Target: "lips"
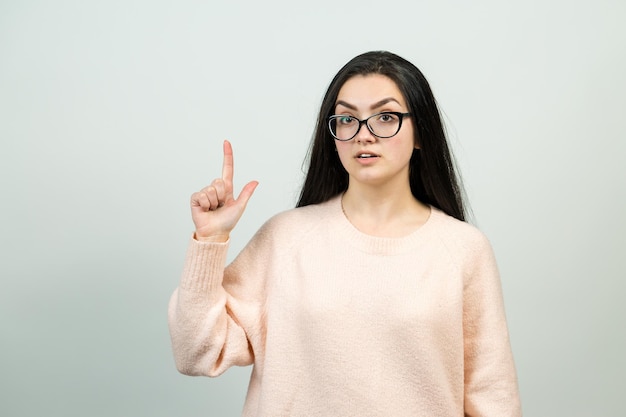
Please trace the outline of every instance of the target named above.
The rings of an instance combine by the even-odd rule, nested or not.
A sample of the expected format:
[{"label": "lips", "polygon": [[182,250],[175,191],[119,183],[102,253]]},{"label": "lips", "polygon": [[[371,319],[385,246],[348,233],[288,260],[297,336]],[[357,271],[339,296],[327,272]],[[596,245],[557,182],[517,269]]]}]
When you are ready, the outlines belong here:
[{"label": "lips", "polygon": [[355,156],[355,158],[360,159],[367,159],[379,157],[379,155],[371,152],[361,151],[362,152],[358,152]]}]

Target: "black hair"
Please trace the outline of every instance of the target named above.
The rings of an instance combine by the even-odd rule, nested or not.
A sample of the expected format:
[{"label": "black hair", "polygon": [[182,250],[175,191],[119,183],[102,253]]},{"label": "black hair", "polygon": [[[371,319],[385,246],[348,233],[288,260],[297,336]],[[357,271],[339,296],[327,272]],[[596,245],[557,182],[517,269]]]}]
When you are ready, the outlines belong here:
[{"label": "black hair", "polygon": [[454,166],[454,162],[448,143],[438,107],[428,82],[420,70],[410,62],[395,54],[385,51],[372,51],[357,56],[342,67],[332,80],[322,101],[313,138],[307,156],[309,164],[297,207],[324,202],[346,191],[348,186],[348,174],[344,168],[335,149],[334,140],[327,126],[328,117],[334,113],[339,91],[346,81],[354,76],[376,74],[384,75],[394,81],[406,101],[413,123],[415,135],[414,141],[420,148],[414,150],[410,160],[409,179],[411,191],[415,198],[424,203],[429,204],[460,220],[465,221],[466,217],[462,188]]}]

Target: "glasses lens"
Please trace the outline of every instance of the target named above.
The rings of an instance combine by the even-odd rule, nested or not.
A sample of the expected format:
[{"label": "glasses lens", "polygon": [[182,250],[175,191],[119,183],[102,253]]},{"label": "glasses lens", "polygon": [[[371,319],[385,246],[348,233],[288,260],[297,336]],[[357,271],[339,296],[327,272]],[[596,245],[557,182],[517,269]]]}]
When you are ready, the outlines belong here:
[{"label": "glasses lens", "polygon": [[338,115],[330,118],[329,123],[330,130],[333,136],[340,140],[348,140],[352,138],[355,134],[359,127],[359,123],[357,119],[353,117],[346,115]]},{"label": "glasses lens", "polygon": [[[401,125],[401,114],[387,112],[371,115],[366,121],[368,129],[376,136],[380,138],[389,138],[397,134]],[[357,133],[362,123],[355,117],[347,115],[334,115],[329,118],[329,128],[332,134],[336,139],[346,141],[352,139]]]},{"label": "glasses lens", "polygon": [[382,138],[386,138],[394,136],[399,130],[400,126],[400,118],[398,115],[391,113],[380,113],[369,118],[367,122],[368,126],[373,133],[377,136]]}]

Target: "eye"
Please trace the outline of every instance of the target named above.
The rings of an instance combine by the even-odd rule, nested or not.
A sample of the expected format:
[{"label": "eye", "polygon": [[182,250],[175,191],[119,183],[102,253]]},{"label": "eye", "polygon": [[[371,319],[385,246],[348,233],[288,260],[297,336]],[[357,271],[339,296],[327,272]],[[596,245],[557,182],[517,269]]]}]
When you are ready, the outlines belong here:
[{"label": "eye", "polygon": [[339,125],[349,125],[354,123],[355,120],[356,119],[351,116],[345,115],[341,115],[336,118],[338,126]]},{"label": "eye", "polygon": [[397,121],[397,119],[398,119],[396,115],[391,113],[382,113],[377,117],[377,121],[384,123],[389,123]]}]

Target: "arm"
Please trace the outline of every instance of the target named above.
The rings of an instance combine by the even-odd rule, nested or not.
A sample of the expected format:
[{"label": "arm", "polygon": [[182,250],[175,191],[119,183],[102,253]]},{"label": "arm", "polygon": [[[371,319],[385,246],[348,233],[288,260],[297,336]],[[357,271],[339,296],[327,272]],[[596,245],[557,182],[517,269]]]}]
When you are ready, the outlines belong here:
[{"label": "arm", "polygon": [[[225,266],[228,242],[230,233],[243,213],[247,203],[257,185],[254,181],[247,184],[236,200],[233,195],[233,156],[231,144],[225,140],[222,177],[215,180],[207,187],[192,195],[191,202],[192,218],[196,228],[194,239],[190,242],[184,269],[179,288],[174,293],[170,301],[168,315],[170,332],[174,354],[179,371],[186,374],[216,376],[222,373],[231,365],[247,365],[253,362],[253,353],[249,346],[244,324],[237,312],[246,315],[250,309],[245,307],[256,303],[242,304],[224,289]],[[230,281],[239,281],[239,276],[231,274]]]},{"label": "arm", "polygon": [[515,367],[510,345],[502,294],[500,278],[492,248],[486,238],[481,235],[481,239],[473,250],[464,285],[464,312],[463,316],[465,360],[465,415],[473,417],[518,417],[522,415]]},{"label": "arm", "polygon": [[245,330],[237,316],[237,301],[223,288],[223,282],[227,243],[206,243],[192,240],[189,245],[184,269],[179,287],[174,292],[169,303],[168,320],[173,351],[177,368],[181,373],[192,375],[218,376],[232,365],[244,366],[251,364],[254,358],[248,342]]}]

